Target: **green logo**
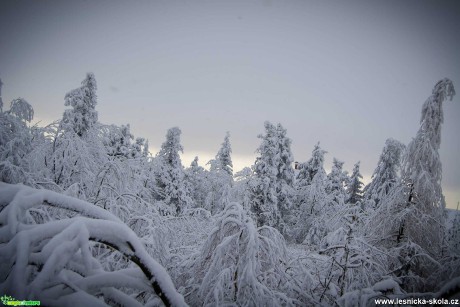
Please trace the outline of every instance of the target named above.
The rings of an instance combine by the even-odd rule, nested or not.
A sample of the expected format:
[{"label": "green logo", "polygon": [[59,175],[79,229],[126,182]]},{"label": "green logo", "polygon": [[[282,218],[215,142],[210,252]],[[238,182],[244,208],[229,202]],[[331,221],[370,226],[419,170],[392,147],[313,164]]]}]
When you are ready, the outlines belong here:
[{"label": "green logo", "polygon": [[4,296],[0,297],[1,301],[2,301],[3,305],[10,306],[40,306],[40,301],[20,301],[10,296],[2,295]]}]

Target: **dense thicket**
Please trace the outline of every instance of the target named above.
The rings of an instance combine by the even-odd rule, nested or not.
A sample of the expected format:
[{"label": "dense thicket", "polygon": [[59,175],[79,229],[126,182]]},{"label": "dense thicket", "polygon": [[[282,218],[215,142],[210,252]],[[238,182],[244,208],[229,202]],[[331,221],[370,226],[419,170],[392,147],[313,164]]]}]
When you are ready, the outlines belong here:
[{"label": "dense thicket", "polygon": [[234,305],[239,306],[372,305],[375,298],[442,297],[460,292],[459,214],[446,209],[441,187],[442,170],[438,151],[440,146],[443,102],[455,94],[452,82],[446,78],[438,82],[423,106],[419,132],[407,147],[393,139],[387,139],[370,183],[364,187],[358,161],[348,175],[341,160],[334,158],[331,171],[326,173],[324,162],[326,151],[316,144],[311,157],[294,169],[291,141],[282,125],[265,122],[254,165],[234,174],[229,132],[214,158],[200,167],[198,156],[187,169],[182,164],[181,130],[176,127],[169,129],[159,152],[154,155],[149,154],[148,141],[131,133],[129,124],[120,126],[103,124],[98,121],[96,80],[93,74],[88,74],[80,86],[65,95],[65,110],[61,119],[44,127],[30,124],[34,114],[32,106],[23,98],[13,99],[7,111],[0,99],[0,200],[0,292],[21,299],[38,299],[50,306],[77,303],[93,305],[180,305],[184,302],[194,306]]}]

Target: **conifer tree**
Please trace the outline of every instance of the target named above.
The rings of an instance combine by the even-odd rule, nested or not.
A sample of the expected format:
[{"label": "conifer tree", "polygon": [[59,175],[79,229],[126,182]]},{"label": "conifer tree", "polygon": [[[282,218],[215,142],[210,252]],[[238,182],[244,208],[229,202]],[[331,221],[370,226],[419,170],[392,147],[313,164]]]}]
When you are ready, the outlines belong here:
[{"label": "conifer tree", "polygon": [[348,197],[347,199],[347,203],[355,204],[361,201],[362,199],[362,190],[363,184],[361,180],[363,178],[361,174],[360,173],[360,162],[358,161],[354,166],[352,173],[350,177],[349,182],[347,188],[347,193]]},{"label": "conifer tree", "polygon": [[17,98],[12,101],[9,110],[3,112],[0,107],[0,181],[11,183],[25,183],[31,180],[26,173],[24,167],[24,163],[26,156],[32,149],[31,142],[33,136],[27,123],[33,119],[34,111],[31,105],[24,98]]},{"label": "conifer tree", "polygon": [[180,215],[183,211],[191,206],[191,199],[189,195],[189,191],[185,180],[185,176],[179,153],[184,151],[180,141],[181,129],[174,127],[169,129],[166,136],[166,141],[162,144],[160,152],[156,155],[155,179],[156,177],[156,190],[157,200],[165,201],[163,202],[169,206],[175,215]]},{"label": "conifer tree", "polygon": [[286,136],[286,130],[279,124],[276,126],[266,120],[265,125],[265,134],[257,136],[263,140],[257,151],[259,154],[253,167],[255,176],[251,182],[251,211],[255,214],[258,226],[266,225],[269,226],[274,226],[283,231],[285,221],[284,218],[292,204],[292,184],[294,176],[292,165],[293,158],[290,148],[291,141]]},{"label": "conifer tree", "polygon": [[97,104],[97,96],[96,94],[97,86],[94,74],[88,73],[86,77],[82,82],[82,86],[69,92],[65,96],[65,105],[73,107],[64,112],[63,123],[67,129],[72,129],[78,136],[82,137],[86,136],[87,132],[95,125],[98,120],[98,114],[95,108]]},{"label": "conifer tree", "polygon": [[448,98],[452,99],[455,93],[452,81],[446,78],[438,82],[433,89],[432,94],[423,105],[419,131],[408,146],[403,160],[402,173],[402,180],[408,191],[408,206],[413,206],[412,217],[403,221],[400,226],[400,238],[408,236],[423,248],[436,255],[441,248],[445,203],[441,186],[442,168],[439,153],[441,138],[441,126],[443,122],[443,116],[442,103]]},{"label": "conifer tree", "polygon": [[330,214],[330,209],[333,209],[332,205],[326,192],[326,173],[321,164],[314,176],[310,184],[301,191],[303,200],[299,207],[300,216],[295,226],[295,233],[294,235],[298,243],[302,242],[306,239],[306,243],[314,244],[318,244],[323,237],[327,232],[327,226],[325,221]]},{"label": "conifer tree", "polygon": [[318,142],[315,146],[312,152],[312,157],[307,162],[299,164],[299,171],[296,178],[296,184],[297,188],[304,187],[310,185],[312,181],[314,176],[321,167],[323,167],[324,159],[324,154],[328,152],[321,149]]},{"label": "conifer tree", "polygon": [[333,165],[331,171],[327,176],[328,183],[326,189],[327,194],[331,196],[331,200],[337,204],[337,205],[341,206],[345,203],[346,197],[346,193],[345,186],[348,180],[348,176],[346,171],[343,171],[343,166],[344,162],[337,160],[339,159],[333,158]]},{"label": "conifer tree", "polygon": [[218,165],[211,165],[211,167],[216,167],[220,170],[225,171],[229,176],[233,176],[233,165],[231,157],[232,150],[229,138],[230,138],[230,134],[231,133],[227,132],[221,147],[218,152],[215,158],[216,164]]},{"label": "conifer tree", "polygon": [[325,150],[321,149],[318,142],[315,146],[312,152],[312,156],[306,163],[301,163],[299,167],[299,171],[296,178],[295,185],[296,192],[297,196],[297,207],[299,208],[304,203],[305,203],[308,192],[308,187],[312,184],[314,176],[321,170],[324,171],[323,165],[324,161],[324,154],[327,153]]},{"label": "conifer tree", "polygon": [[232,151],[229,138],[230,136],[229,132],[227,132],[221,147],[215,157],[215,158],[206,163],[210,165],[210,171],[206,172],[208,176],[207,177],[208,192],[205,203],[205,208],[212,212],[213,214],[223,210],[225,206],[224,194],[233,184],[233,166],[231,158],[231,153]]},{"label": "conifer tree", "polygon": [[294,160],[291,150],[291,139],[286,136],[287,130],[283,128],[281,124],[278,124],[277,127],[279,156],[280,160],[278,166],[278,174],[277,179],[278,183],[276,192],[278,196],[278,205],[282,219],[283,225],[279,225],[279,230],[283,233],[285,233],[286,224],[291,224],[293,217],[292,212],[294,197],[294,191],[293,187],[295,175],[292,165]]},{"label": "conifer tree", "polygon": [[[389,266],[394,274],[401,278],[403,288],[407,291],[420,291],[424,287],[426,280],[439,266],[437,260],[442,254],[444,227],[445,222],[444,217],[445,202],[442,194],[441,181],[442,170],[438,152],[441,139],[441,125],[443,121],[442,103],[448,98],[452,99],[455,93],[452,83],[449,79],[443,79],[436,84],[431,95],[423,105],[420,126],[415,138],[411,141],[406,150],[402,162],[402,169],[401,184],[395,186],[386,198],[382,200],[380,205],[367,226],[368,231],[378,245],[386,247],[393,256]],[[382,216],[391,216],[391,219],[382,219]]]},{"label": "conifer tree", "polygon": [[185,170],[186,178],[191,191],[190,195],[196,207],[204,207],[209,188],[208,172],[203,167],[199,166],[198,161],[198,157],[197,155],[191,163],[190,167]]},{"label": "conifer tree", "polygon": [[385,145],[379,159],[377,167],[372,176],[372,180],[364,189],[364,199],[368,201],[373,201],[373,205],[374,207],[379,205],[380,201],[386,197],[395,185],[399,184],[400,180],[399,174],[401,163],[401,156],[404,150],[405,146],[398,141],[390,138],[386,140]]}]

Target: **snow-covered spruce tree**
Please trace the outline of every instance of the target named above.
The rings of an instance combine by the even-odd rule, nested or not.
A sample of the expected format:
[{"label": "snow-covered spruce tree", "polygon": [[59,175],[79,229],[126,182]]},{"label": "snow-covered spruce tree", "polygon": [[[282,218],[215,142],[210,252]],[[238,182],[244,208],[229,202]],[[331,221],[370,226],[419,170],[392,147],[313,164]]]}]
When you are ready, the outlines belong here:
[{"label": "snow-covered spruce tree", "polygon": [[123,125],[120,127],[112,125],[106,127],[107,132],[106,135],[107,135],[104,139],[104,144],[107,148],[107,152],[109,156],[117,157],[122,158],[128,158],[131,156],[130,152],[131,143],[134,138],[130,131],[130,124],[126,125]]},{"label": "snow-covered spruce tree", "polygon": [[[408,205],[413,203],[413,218],[402,222],[400,229],[401,237],[407,235],[423,248],[435,256],[439,252],[444,222],[444,213],[445,203],[441,188],[442,168],[439,153],[441,138],[441,126],[443,119],[442,102],[448,98],[452,99],[455,93],[452,81],[446,78],[436,84],[431,95],[423,105],[419,131],[416,136],[407,147],[402,166],[402,181],[409,188],[408,199]],[[413,223],[418,220],[423,223]]]},{"label": "snow-covered spruce tree", "polygon": [[82,86],[69,92],[65,96],[65,105],[73,107],[64,112],[63,123],[65,129],[72,129],[78,136],[82,137],[86,136],[87,132],[95,125],[98,120],[98,114],[95,109],[97,102],[97,97],[96,93],[97,87],[94,74],[88,73],[86,77],[82,82]]},{"label": "snow-covered spruce tree", "polygon": [[249,197],[251,205],[251,210],[255,216],[258,226],[266,225],[275,227],[284,233],[285,223],[283,214],[287,214],[292,204],[292,200],[293,190],[292,185],[294,176],[294,172],[291,165],[293,160],[290,145],[291,141],[286,136],[286,130],[279,124],[276,126],[267,121],[265,123],[265,134],[257,136],[263,141],[257,150],[259,154],[253,167],[254,172],[254,176],[250,183],[250,193]]},{"label": "snow-covered spruce tree", "polygon": [[361,180],[363,178],[360,172],[360,162],[358,161],[354,166],[352,173],[348,182],[347,189],[347,198],[346,203],[356,204],[362,201],[362,195],[363,191],[362,190],[363,184]]},{"label": "snow-covered spruce tree", "polygon": [[[143,244],[130,228],[125,225],[116,217],[105,210],[84,201],[43,189],[37,190],[20,185],[11,185],[0,182],[0,292],[27,300],[40,300],[41,304],[48,306],[72,306],[76,305],[99,306],[137,306],[161,304],[160,300],[167,306],[185,306],[184,299],[176,290],[166,270],[147,253]],[[76,213],[75,217],[45,222],[36,219],[32,211],[44,206]],[[122,269],[107,269],[107,265],[99,258],[94,256],[94,252],[102,246],[110,250],[111,254],[119,254],[129,265]]]},{"label": "snow-covered spruce tree", "polygon": [[231,158],[231,148],[229,139],[230,135],[227,131],[227,133],[221,147],[215,157],[215,158],[206,163],[210,165],[210,171],[205,173],[207,176],[208,192],[205,203],[205,208],[215,214],[215,213],[223,210],[225,205],[222,201],[223,199],[224,191],[229,190],[233,183],[233,166]]},{"label": "snow-covered spruce tree", "polygon": [[294,219],[292,209],[294,205],[294,197],[295,193],[294,188],[295,173],[292,166],[294,161],[292,152],[291,151],[291,139],[286,136],[287,130],[282,127],[281,124],[277,124],[277,130],[279,143],[278,148],[280,161],[278,165],[278,174],[277,178],[278,184],[277,189],[278,205],[284,225],[280,225],[278,229],[284,234],[286,231],[285,227],[292,224]]},{"label": "snow-covered spruce tree", "polygon": [[[431,95],[424,104],[422,110],[421,124],[416,136],[407,147],[402,163],[402,183],[394,187],[387,197],[382,201],[374,216],[367,227],[368,231],[373,239],[373,244],[384,246],[388,248],[393,257],[389,265],[393,274],[399,277],[405,290],[410,291],[419,291],[425,287],[426,277],[430,276],[439,266],[438,260],[441,256],[444,226],[444,212],[445,204],[441,186],[442,169],[438,151],[440,146],[441,136],[441,125],[443,120],[442,103],[448,98],[452,99],[455,93],[452,82],[448,79],[443,79],[436,84]],[[382,216],[389,216],[392,218],[382,219]]]},{"label": "snow-covered spruce tree", "polygon": [[294,282],[286,272],[288,268],[288,262],[286,246],[283,237],[276,229],[266,226],[256,228],[253,221],[238,203],[229,203],[224,211],[218,214],[213,230],[201,250],[189,260],[189,269],[184,272],[189,276],[185,291],[187,292],[186,301],[193,306],[218,306],[227,305],[250,306],[273,306],[306,305],[310,302],[308,295],[295,287]]},{"label": "snow-covered spruce tree", "polygon": [[296,186],[298,189],[310,185],[312,181],[314,176],[320,168],[323,168],[324,160],[324,154],[327,152],[320,148],[319,141],[315,146],[312,152],[312,156],[307,162],[299,164],[299,171],[296,177]]},{"label": "snow-covered spruce tree", "polygon": [[346,193],[345,186],[348,181],[348,176],[346,171],[343,171],[343,166],[344,162],[337,160],[335,157],[333,160],[333,165],[331,171],[327,176],[327,182],[326,191],[329,196],[334,203],[339,207],[343,207],[345,203],[346,197]]},{"label": "snow-covered spruce tree", "polygon": [[33,119],[34,112],[32,106],[23,98],[13,99],[9,111],[0,111],[0,181],[11,183],[26,183],[30,181],[30,177],[26,174],[25,163],[26,156],[32,149],[31,143],[33,136],[31,130],[27,124]]},{"label": "snow-covered spruce tree", "polygon": [[234,175],[234,185],[232,189],[233,195],[233,199],[237,202],[241,204],[245,210],[249,212],[251,209],[251,203],[250,199],[251,191],[250,187],[252,182],[254,178],[254,174],[253,170],[249,167],[245,167],[240,171],[236,172]]},{"label": "snow-covered spruce tree", "polygon": [[181,130],[177,127],[173,127],[168,130],[166,136],[166,141],[163,143],[159,152],[156,156],[154,162],[155,184],[154,191],[156,200],[164,202],[170,209],[173,214],[177,216],[192,205],[192,200],[189,195],[189,190],[185,179],[185,175],[179,154],[179,153],[184,151],[180,141]]},{"label": "snow-covered spruce tree", "polygon": [[379,205],[380,201],[388,195],[393,187],[399,184],[400,180],[399,176],[401,164],[401,157],[405,147],[403,144],[396,140],[390,138],[386,140],[385,145],[379,159],[377,167],[374,171],[371,182],[364,188],[363,195],[364,200],[368,201],[372,201],[372,207],[374,208]]},{"label": "snow-covered spruce tree", "polygon": [[210,173],[203,168],[204,167],[199,166],[198,161],[197,155],[191,163],[190,167],[185,170],[186,179],[191,192],[190,195],[196,207],[200,208],[204,208],[209,191],[209,182],[208,178]]},{"label": "snow-covered spruce tree", "polygon": [[218,152],[215,158],[216,163],[212,165],[211,166],[211,171],[212,171],[214,167],[216,170],[221,170],[226,172],[230,177],[230,179],[233,175],[233,165],[231,157],[232,150],[229,138],[230,138],[230,134],[231,133],[227,132],[221,147]]},{"label": "snow-covered spruce tree", "polygon": [[[292,237],[299,243],[306,241],[305,243],[319,243],[323,236],[327,233],[323,218],[327,214],[329,199],[326,193],[326,173],[323,167],[325,150],[321,149],[317,143],[312,153],[312,157],[308,162],[303,164],[300,173],[300,178],[296,183],[298,207],[298,217],[295,224],[292,229]],[[310,179],[310,175],[314,176]]]},{"label": "snow-covered spruce tree", "polygon": [[327,153],[325,150],[321,149],[318,142],[315,146],[312,152],[312,156],[307,162],[299,164],[299,171],[296,177],[295,183],[295,187],[297,196],[297,207],[301,206],[305,201],[306,191],[307,193],[307,188],[312,182],[314,177],[319,170],[324,170],[323,163],[324,165],[324,154]]},{"label": "snow-covered spruce tree", "polygon": [[330,230],[329,224],[335,212],[335,207],[326,193],[325,184],[326,174],[323,170],[319,170],[315,175],[311,184],[306,189],[306,195],[305,200],[300,207],[300,217],[296,224],[296,228],[301,230],[296,236],[297,242],[301,243],[302,242],[313,245],[318,245],[322,239]]}]

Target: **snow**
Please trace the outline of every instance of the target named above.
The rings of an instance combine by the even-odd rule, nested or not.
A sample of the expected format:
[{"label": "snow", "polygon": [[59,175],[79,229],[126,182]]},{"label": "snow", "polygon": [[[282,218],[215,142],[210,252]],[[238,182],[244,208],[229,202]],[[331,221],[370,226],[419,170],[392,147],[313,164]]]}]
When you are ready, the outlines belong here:
[{"label": "snow", "polygon": [[98,122],[96,84],[94,74],[88,74],[80,87],[66,94],[65,103],[68,107],[62,119],[45,127],[28,126],[34,110],[24,99],[14,100],[10,111],[0,110],[0,292],[21,299],[39,299],[45,306],[106,305],[135,306],[315,306],[368,306],[375,298],[444,297],[458,294],[460,273],[460,214],[452,210],[445,211],[441,185],[442,170],[438,151],[441,138],[442,102],[455,93],[450,79],[441,80],[423,106],[420,130],[408,147],[392,139],[387,140],[371,182],[363,191],[358,161],[350,177],[343,169],[344,163],[334,158],[332,172],[326,173],[324,163],[325,150],[316,144],[310,158],[294,172],[291,141],[282,125],[265,122],[254,165],[233,176],[230,137],[228,132],[208,171],[199,165],[197,156],[188,169],[183,167],[179,154],[184,151],[180,141],[181,129],[170,128],[158,154],[152,156],[148,151],[148,141],[132,135],[130,125],[105,125]]},{"label": "snow", "polygon": [[[13,268],[11,272],[3,272],[7,277],[0,287],[4,290],[10,289],[19,297],[40,297],[42,291],[47,288],[50,281],[59,279],[58,275],[66,268],[67,264],[75,259],[75,254],[81,249],[82,263],[85,271],[91,274],[93,270],[88,240],[99,241],[116,248],[124,255],[138,264],[152,285],[158,284],[159,288],[169,302],[175,306],[185,306],[182,295],[178,294],[167,271],[148,255],[144,247],[133,232],[117,218],[106,211],[85,202],[55,193],[50,191],[38,190],[19,185],[13,186],[0,182],[0,192],[2,204],[9,203],[0,213],[2,244],[0,248],[2,256],[13,253],[17,254],[14,264],[9,261]],[[74,287],[88,293],[93,289],[98,289],[102,287],[136,287],[144,292],[150,288],[147,283],[136,280],[119,272],[98,273],[98,274],[73,282]],[[25,227],[19,227],[26,222],[22,219],[26,210],[43,203],[76,211],[93,218],[82,216]],[[29,285],[27,275],[29,257],[44,265]],[[37,243],[46,240],[40,251],[36,250]]]},{"label": "snow", "polygon": [[392,279],[387,279],[374,284],[375,285],[371,288],[375,291],[378,291],[384,293],[393,292],[391,293],[397,294],[401,293],[400,290],[399,284],[395,281]]}]

